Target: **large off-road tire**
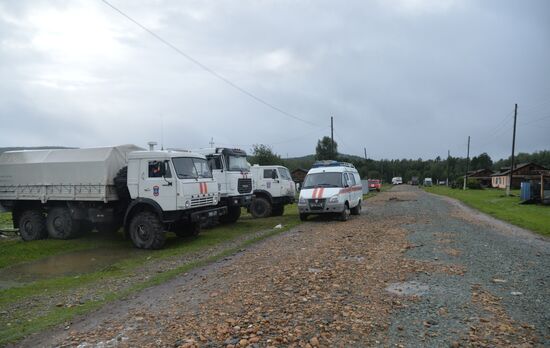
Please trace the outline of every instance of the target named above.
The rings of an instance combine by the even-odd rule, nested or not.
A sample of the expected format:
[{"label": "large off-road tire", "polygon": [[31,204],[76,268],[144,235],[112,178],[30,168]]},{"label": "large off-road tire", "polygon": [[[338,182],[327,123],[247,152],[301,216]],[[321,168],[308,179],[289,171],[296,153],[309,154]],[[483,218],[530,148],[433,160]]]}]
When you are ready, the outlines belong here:
[{"label": "large off-road tire", "polygon": [[174,231],[177,236],[181,238],[192,237],[196,237],[200,234],[201,230],[201,224],[198,220],[197,222],[190,222],[184,223],[178,226],[176,230]]},{"label": "large off-road tire", "polygon": [[350,211],[351,215],[360,215],[362,207],[362,205],[361,199],[358,204],[353,208]]},{"label": "large off-road tire", "polygon": [[46,228],[46,221],[44,215],[41,211],[37,209],[38,210],[27,210],[20,214],[18,224],[19,222],[19,233],[21,237],[24,241],[38,240],[47,238],[48,234]]},{"label": "large off-road tire", "polygon": [[299,217],[301,221],[306,221],[308,216],[309,215],[305,213],[301,213],[300,212]]},{"label": "large off-road tire", "polygon": [[340,212],[339,219],[341,221],[347,221],[349,218],[350,214],[350,210],[348,204],[346,204],[344,209],[341,214]]},{"label": "large off-road tire", "polygon": [[270,202],[266,199],[262,197],[256,197],[252,202],[250,208],[251,215],[256,218],[265,218],[271,216],[272,210],[272,206]]},{"label": "large off-road tire", "polygon": [[159,249],[164,246],[166,238],[164,231],[163,225],[157,215],[148,211],[143,211],[134,215],[130,223],[129,230],[130,237],[135,247],[143,249]]},{"label": "large off-road tire", "polygon": [[55,207],[48,211],[46,219],[46,225],[48,233],[51,238],[58,239],[64,239],[62,240],[73,238],[77,236],[79,231],[79,221],[72,218],[69,209],[65,207]]},{"label": "large off-road tire", "polygon": [[239,218],[241,214],[241,207],[237,206],[229,206],[227,210],[227,214],[220,217],[220,221],[223,223],[235,223]]},{"label": "large off-road tire", "polygon": [[282,216],[284,213],[284,205],[280,204],[276,204],[278,205],[274,205],[272,209],[272,216]]}]

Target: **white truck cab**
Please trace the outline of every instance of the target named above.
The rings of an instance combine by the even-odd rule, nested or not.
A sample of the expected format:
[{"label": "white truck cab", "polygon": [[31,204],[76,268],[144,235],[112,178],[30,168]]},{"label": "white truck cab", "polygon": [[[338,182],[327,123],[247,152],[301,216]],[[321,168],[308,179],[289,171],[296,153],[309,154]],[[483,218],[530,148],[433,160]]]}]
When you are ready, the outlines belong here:
[{"label": "white truck cab", "polygon": [[251,166],[251,176],[253,180],[254,190],[254,198],[249,208],[250,213],[257,218],[262,218],[272,216],[281,216],[284,212],[284,206],[294,202],[296,193],[295,184],[291,177],[289,170],[285,166],[271,165],[256,165]]},{"label": "white truck cab", "polygon": [[253,183],[250,174],[250,166],[247,160],[245,151],[240,149],[222,148],[207,148],[203,149],[197,149],[192,151],[205,155],[209,166],[217,183],[220,194],[219,206],[226,206],[228,213],[221,218],[220,221],[231,223],[237,221],[241,214],[241,207],[248,207],[252,201],[253,195]]},{"label": "white truck cab", "polygon": [[361,211],[362,195],[362,183],[358,172],[352,164],[344,162],[332,161],[320,161],[315,163],[306,175],[299,197],[298,206],[301,221],[305,221],[308,215],[315,214],[337,214],[342,221],[346,221],[350,214],[355,215],[359,215]]}]

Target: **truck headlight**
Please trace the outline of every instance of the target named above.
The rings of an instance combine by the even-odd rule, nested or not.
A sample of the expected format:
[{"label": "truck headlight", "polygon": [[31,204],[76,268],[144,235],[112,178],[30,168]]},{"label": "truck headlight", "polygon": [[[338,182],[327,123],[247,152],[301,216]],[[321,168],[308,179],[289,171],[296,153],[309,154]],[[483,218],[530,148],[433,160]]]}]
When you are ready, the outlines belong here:
[{"label": "truck headlight", "polygon": [[218,200],[218,198],[216,194],[214,197],[213,195],[213,204],[217,204]]},{"label": "truck headlight", "polygon": [[185,203],[185,208],[189,208],[191,204],[191,203],[188,199]]},{"label": "truck headlight", "polygon": [[339,199],[338,195],[336,195],[332,196],[329,200],[329,203],[338,203]]},{"label": "truck headlight", "polygon": [[307,204],[307,200],[305,198],[301,197],[299,197],[299,199],[298,204],[303,205]]}]

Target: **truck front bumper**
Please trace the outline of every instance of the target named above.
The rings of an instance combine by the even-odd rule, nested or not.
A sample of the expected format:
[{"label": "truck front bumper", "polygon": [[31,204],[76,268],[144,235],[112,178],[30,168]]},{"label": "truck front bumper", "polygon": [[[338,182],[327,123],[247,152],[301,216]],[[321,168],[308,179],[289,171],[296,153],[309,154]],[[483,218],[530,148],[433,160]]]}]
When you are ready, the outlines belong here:
[{"label": "truck front bumper", "polygon": [[199,211],[191,213],[189,217],[190,221],[195,222],[205,222],[213,218],[228,214],[227,213],[227,207],[223,206],[224,207],[218,207],[210,209],[204,210]]},{"label": "truck front bumper", "polygon": [[253,194],[248,194],[250,195],[243,195],[226,197],[222,198],[220,203],[224,204],[228,206],[233,206],[248,207],[252,201],[254,196]]}]

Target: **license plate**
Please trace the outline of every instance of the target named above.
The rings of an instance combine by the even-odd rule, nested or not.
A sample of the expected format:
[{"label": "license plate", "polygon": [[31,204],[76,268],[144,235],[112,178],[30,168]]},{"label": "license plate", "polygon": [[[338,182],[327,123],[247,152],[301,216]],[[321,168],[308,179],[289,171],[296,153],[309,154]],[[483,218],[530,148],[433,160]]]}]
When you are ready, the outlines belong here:
[{"label": "license plate", "polygon": [[209,217],[216,216],[217,215],[217,211],[212,211],[208,213]]}]

